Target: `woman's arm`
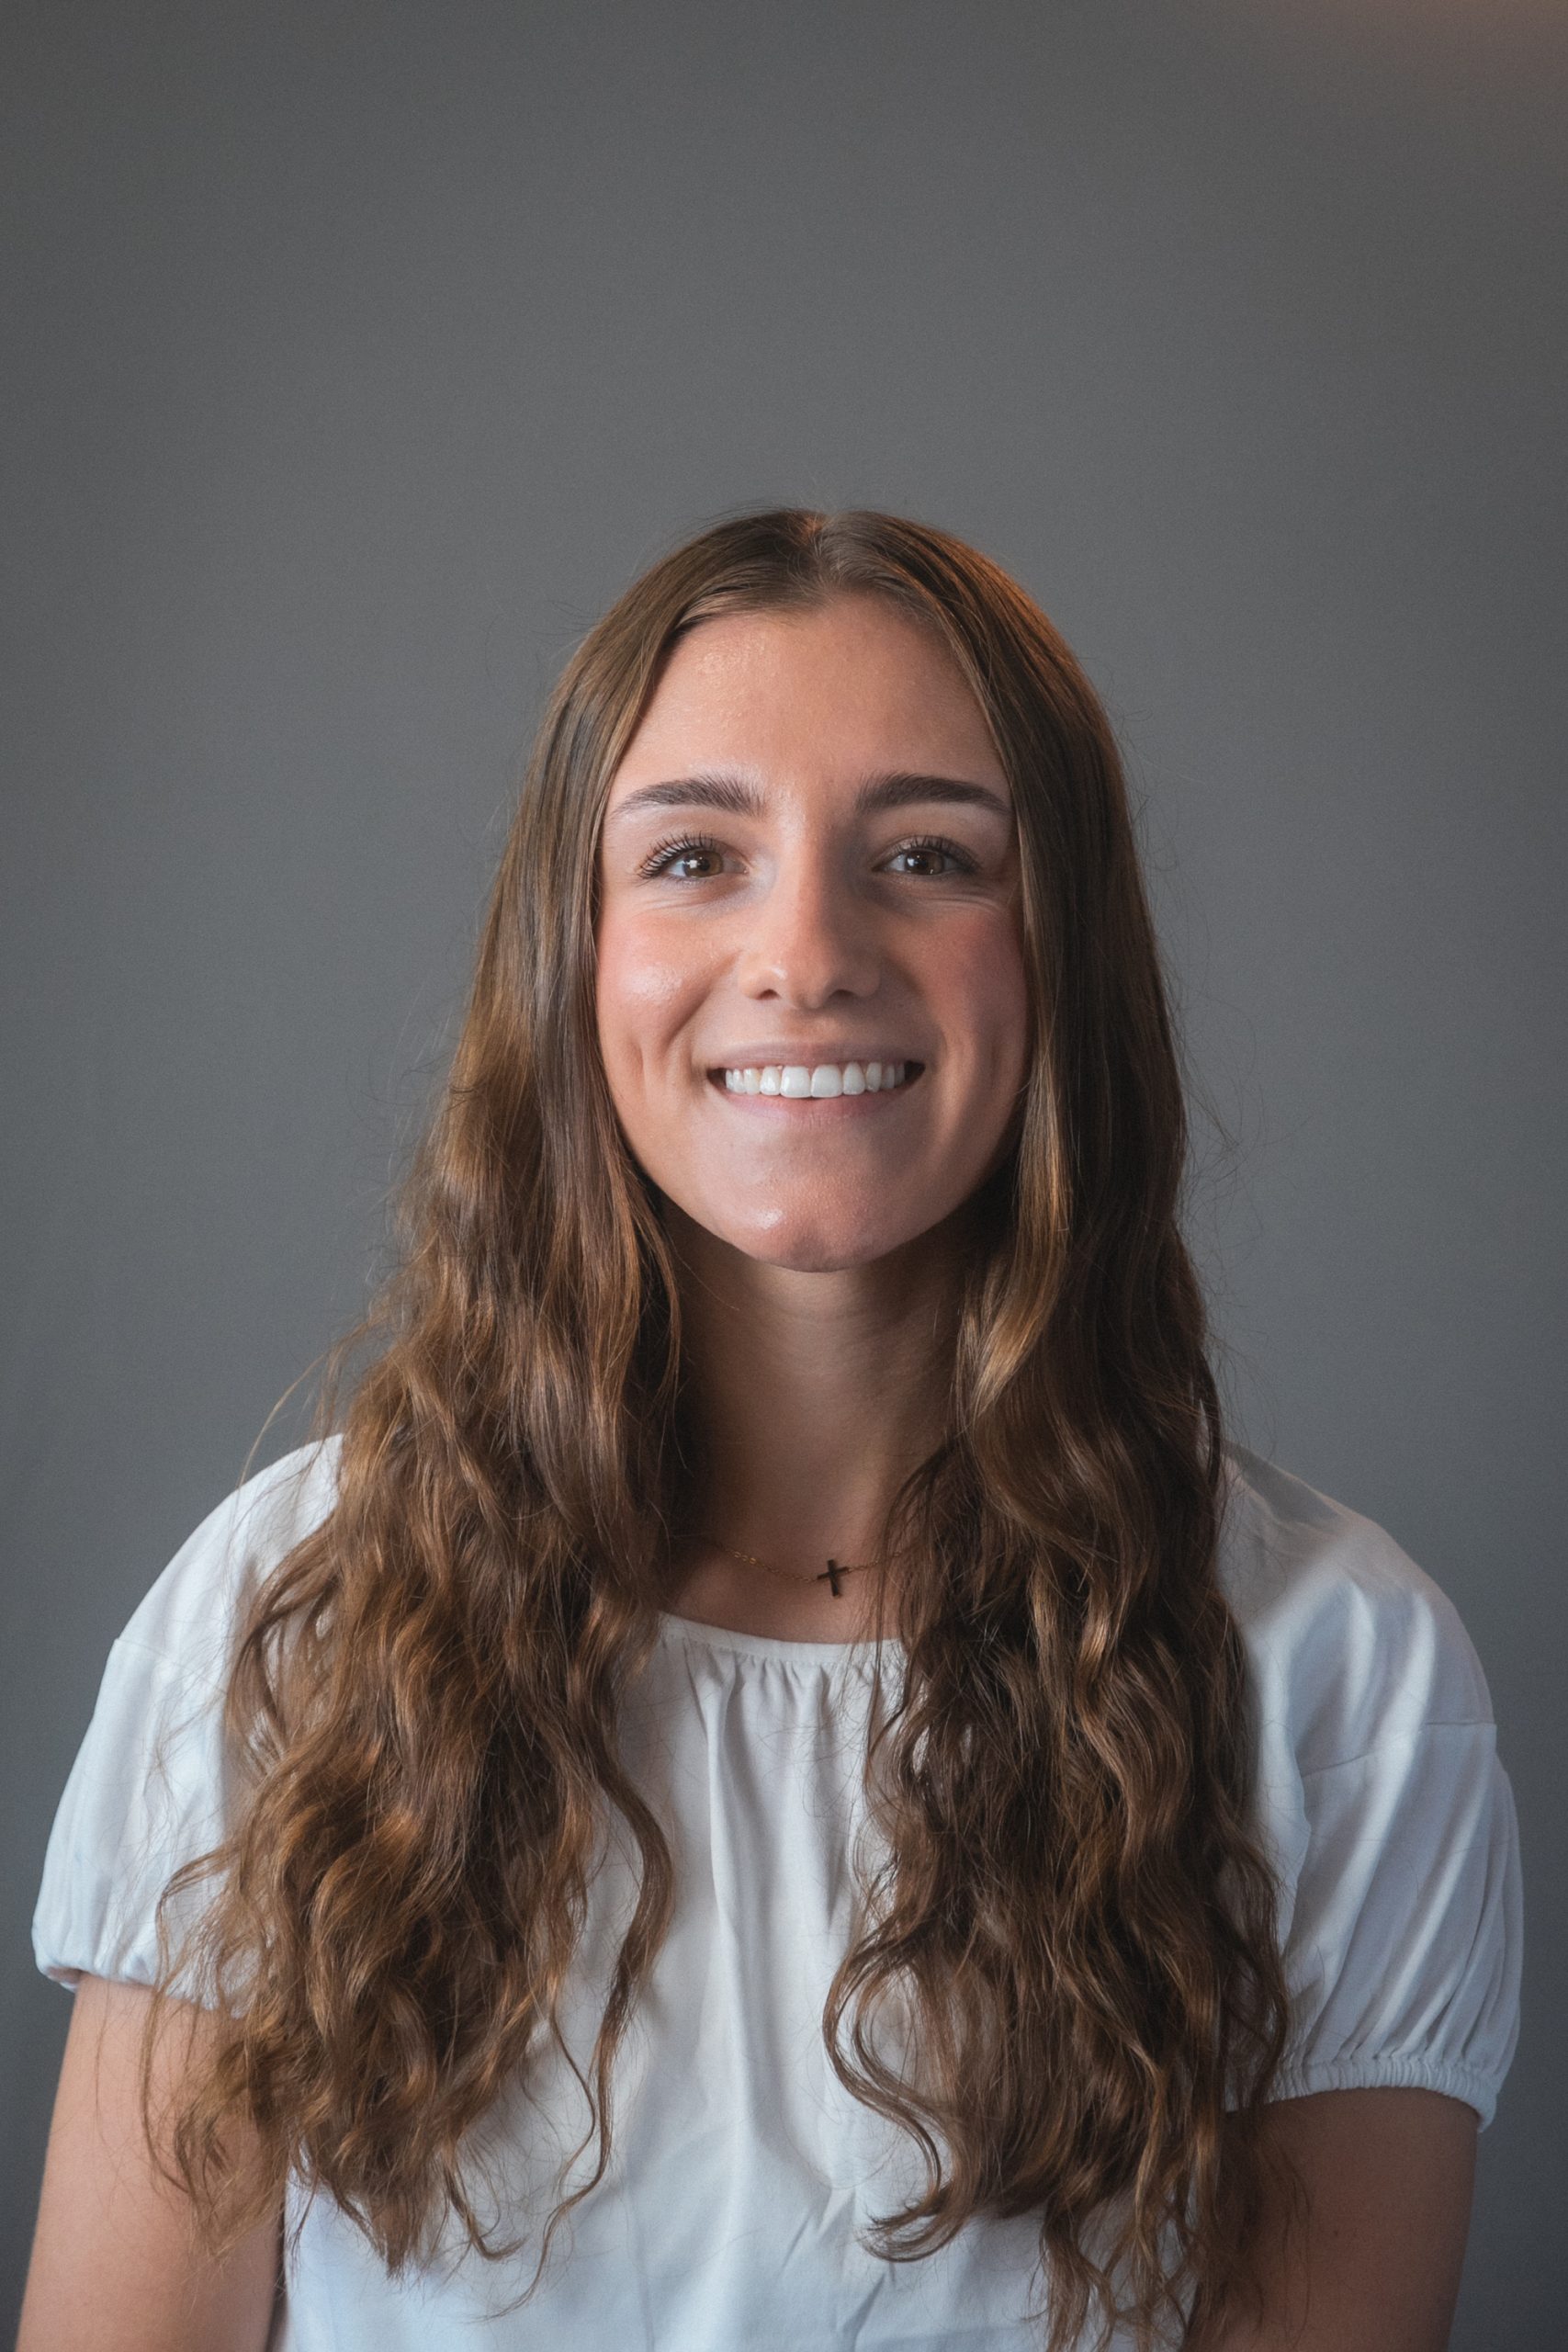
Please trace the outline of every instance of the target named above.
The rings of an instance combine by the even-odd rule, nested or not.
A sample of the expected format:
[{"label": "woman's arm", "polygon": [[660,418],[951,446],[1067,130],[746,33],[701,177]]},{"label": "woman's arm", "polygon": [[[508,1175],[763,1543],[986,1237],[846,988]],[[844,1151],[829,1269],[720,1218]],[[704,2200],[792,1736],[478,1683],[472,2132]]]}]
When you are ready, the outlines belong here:
[{"label": "woman's arm", "polygon": [[[156,2176],[141,2122],[139,2072],[141,2037],[150,1994],[141,1986],[84,1976],[78,1987],[54,2109],[17,2352],[265,2352],[280,2260],[281,2223],[254,2232],[220,2265],[214,2265],[196,2239],[186,2199]],[[165,2056],[158,2087],[164,2095],[173,2086],[172,2061]]]},{"label": "woman's arm", "polygon": [[1272,2199],[1258,2235],[1253,2260],[1263,2313],[1189,2341],[1190,2352],[1445,2352],[1460,2283],[1472,2202],[1478,2119],[1473,2109],[1455,2098],[1416,2088],[1371,2088],[1321,2093],[1272,2103],[1264,2118],[1264,2137],[1293,2160],[1308,2197],[1304,2226],[1287,2233],[1283,2206]]}]

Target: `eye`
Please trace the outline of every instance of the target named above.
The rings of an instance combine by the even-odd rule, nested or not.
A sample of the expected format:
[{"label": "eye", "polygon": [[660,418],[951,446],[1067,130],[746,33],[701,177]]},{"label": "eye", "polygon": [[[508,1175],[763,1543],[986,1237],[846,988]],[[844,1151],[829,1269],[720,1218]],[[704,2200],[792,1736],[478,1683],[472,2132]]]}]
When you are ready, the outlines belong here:
[{"label": "eye", "polygon": [[711,866],[705,871],[679,871],[704,858],[717,860],[723,856],[720,845],[708,835],[685,835],[657,844],[637,868],[638,874],[647,878],[659,878],[669,876],[678,879],[709,879],[716,867]]},{"label": "eye", "polygon": [[[976,861],[955,842],[944,837],[923,836],[902,842],[890,855],[893,860],[913,859],[925,862],[902,869],[915,878],[942,878],[945,872],[974,873],[976,869]],[[936,861],[946,861],[945,866],[939,866]]]}]

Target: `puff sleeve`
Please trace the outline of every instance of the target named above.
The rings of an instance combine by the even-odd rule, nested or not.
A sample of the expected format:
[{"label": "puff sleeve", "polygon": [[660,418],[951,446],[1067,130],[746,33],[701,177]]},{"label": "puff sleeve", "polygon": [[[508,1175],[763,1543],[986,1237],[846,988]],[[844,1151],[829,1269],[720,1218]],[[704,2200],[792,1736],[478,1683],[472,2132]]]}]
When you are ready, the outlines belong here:
[{"label": "puff sleeve", "polygon": [[[72,1769],[51,1829],[33,1923],[34,1957],[43,1973],[73,1987],[82,1973],[151,1984],[158,1968],[154,1919],[159,1894],[178,1868],[219,1844],[224,1833],[228,1776],[220,1733],[221,1691],[182,1674],[176,1663],[122,1635],[112,1646],[91,1721]],[[189,1900],[171,1905],[167,1922],[177,1937],[193,1921]]]},{"label": "puff sleeve", "polygon": [[1302,1792],[1308,1844],[1296,1885],[1287,1962],[1297,2020],[1294,2042],[1276,2095],[1374,2085],[1410,2085],[1445,2092],[1474,2106],[1483,2129],[1490,2122],[1517,2042],[1523,1907],[1517,1832],[1510,1784],[1497,1757],[1491,1725],[1433,1725],[1416,1736],[1313,1774]]},{"label": "puff sleeve", "polygon": [[[35,1960],[44,1974],[73,1987],[83,1973],[150,1984],[158,1971],[156,1912],[159,1897],[177,1870],[217,1847],[228,1832],[237,1791],[236,1760],[222,1728],[227,1668],[240,1613],[256,1584],[330,1506],[333,1459],[330,1448],[301,1448],[243,1485],[200,1524],[165,1568],[111,1647],[91,1720],[66,1781],[50,1835],[32,1926]],[[201,1879],[171,1900],[164,1917],[175,1950],[212,1894],[212,1880]],[[200,1984],[182,1970],[174,1989],[199,2000]]]},{"label": "puff sleeve", "polygon": [[1467,2101],[1486,2128],[1517,2043],[1523,1930],[1522,1884],[1517,1821],[1480,1660],[1451,1602],[1382,1529],[1268,1465],[1268,1487],[1252,1497],[1255,1553],[1246,1610],[1258,1707],[1259,1798],[1280,1884],[1281,1937],[1292,2004],[1291,2039],[1275,2097],[1378,2085],[1423,2086]]}]

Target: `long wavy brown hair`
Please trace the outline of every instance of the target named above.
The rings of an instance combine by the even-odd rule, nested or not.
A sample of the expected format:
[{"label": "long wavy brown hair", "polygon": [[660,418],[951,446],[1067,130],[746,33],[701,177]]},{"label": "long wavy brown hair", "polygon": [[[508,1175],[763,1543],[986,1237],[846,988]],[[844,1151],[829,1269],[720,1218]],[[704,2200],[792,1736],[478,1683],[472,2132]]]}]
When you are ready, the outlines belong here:
[{"label": "long wavy brown hair", "polygon": [[[498,875],[450,1076],[403,1193],[397,1271],[328,1363],[317,1428],[342,1430],[336,1504],[268,1577],[241,1628],[224,1721],[248,1767],[231,1837],[167,1890],[217,1882],[183,1956],[167,1931],[145,2063],[179,1964],[204,1969],[212,2034],[174,2119],[174,2165],[214,2244],[277,2212],[289,2175],[337,2199],[396,2273],[453,2227],[482,2256],[515,2253],[484,2227],[464,2164],[476,2125],[553,2041],[608,1820],[630,1836],[637,1886],[582,2087],[588,2178],[556,2198],[539,2243],[603,2177],[612,2150],[614,2062],[679,1895],[664,1830],[619,1756],[617,1714],[648,1657],[669,1587],[686,1429],[677,1281],[657,1197],[620,1135],[597,1047],[593,982],[598,831],[611,779],[672,645],[709,616],[872,593],[928,625],[957,661],[987,718],[1016,800],[1035,1035],[1012,1148],[974,1204],[946,1436],[895,1498],[882,1550],[902,1563],[894,1605],[903,1668],[866,1772],[880,1851],[823,2018],[831,2061],[852,2094],[914,2138],[925,2185],[868,2239],[887,2258],[918,2257],[982,2212],[1039,2217],[1045,2343],[1056,2352],[1119,2322],[1148,2344],[1169,2324],[1213,2318],[1238,2290],[1266,2154],[1256,2125],[1285,2047],[1287,2008],[1270,1871],[1253,1826],[1243,1651],[1214,1565],[1227,1483],[1202,1297],[1177,1225],[1188,1127],[1171,1017],[1116,746],[1100,700],[1035,603],[991,560],[940,531],[880,513],[774,510],[721,522],[656,562],[595,626],[567,667],[545,715]],[[903,2018],[909,2064],[892,2065],[875,2027]],[[339,1408],[344,1365],[367,1336],[375,1351]],[[243,2173],[227,2153],[237,2119],[260,2149]]]}]

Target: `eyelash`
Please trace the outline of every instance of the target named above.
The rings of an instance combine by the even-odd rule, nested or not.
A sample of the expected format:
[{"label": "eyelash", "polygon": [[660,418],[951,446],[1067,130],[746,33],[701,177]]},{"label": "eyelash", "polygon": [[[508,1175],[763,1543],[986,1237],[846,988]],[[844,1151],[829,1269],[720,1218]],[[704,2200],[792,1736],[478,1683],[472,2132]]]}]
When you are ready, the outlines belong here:
[{"label": "eyelash", "polygon": [[[681,855],[699,853],[722,854],[722,844],[709,835],[687,834],[658,843],[637,870],[644,878],[660,878]],[[960,873],[974,873],[977,864],[971,854],[947,837],[930,834],[908,838],[887,854],[894,857],[912,853],[938,853],[952,858]],[[942,879],[942,876],[908,877],[919,879]],[[715,878],[710,876],[685,877],[689,879]]]},{"label": "eyelash", "polygon": [[663,841],[657,844],[647,858],[637,868],[638,874],[648,878],[659,878],[678,855],[699,852],[717,852],[720,846],[711,836],[686,834]]}]

